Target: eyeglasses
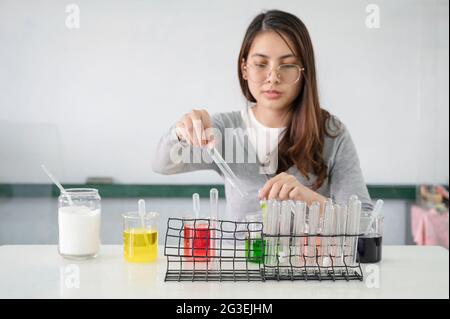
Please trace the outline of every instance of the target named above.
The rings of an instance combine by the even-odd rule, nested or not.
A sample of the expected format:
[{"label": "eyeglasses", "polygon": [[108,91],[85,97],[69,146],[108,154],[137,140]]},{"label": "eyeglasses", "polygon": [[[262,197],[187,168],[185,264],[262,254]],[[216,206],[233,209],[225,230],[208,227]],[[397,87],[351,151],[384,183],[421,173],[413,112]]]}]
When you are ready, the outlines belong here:
[{"label": "eyeglasses", "polygon": [[[278,82],[286,84],[292,84],[297,82],[300,78],[301,74],[305,69],[296,64],[280,64],[276,69],[276,73]],[[268,80],[273,70],[273,66],[271,69],[268,64],[258,64],[247,64],[243,67],[247,69],[249,80],[255,83],[262,84]]]}]

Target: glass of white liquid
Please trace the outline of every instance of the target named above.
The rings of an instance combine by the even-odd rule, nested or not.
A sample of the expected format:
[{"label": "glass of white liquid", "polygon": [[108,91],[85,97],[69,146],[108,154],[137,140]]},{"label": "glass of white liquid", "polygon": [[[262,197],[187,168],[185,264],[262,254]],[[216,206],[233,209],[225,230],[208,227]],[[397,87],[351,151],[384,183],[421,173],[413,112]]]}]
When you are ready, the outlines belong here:
[{"label": "glass of white liquid", "polygon": [[96,257],[99,251],[100,245],[101,211],[101,199],[97,189],[81,188],[75,188],[71,189],[66,189],[66,193],[61,193],[58,199],[58,215],[59,237],[58,251],[61,256],[70,259],[87,259]]}]

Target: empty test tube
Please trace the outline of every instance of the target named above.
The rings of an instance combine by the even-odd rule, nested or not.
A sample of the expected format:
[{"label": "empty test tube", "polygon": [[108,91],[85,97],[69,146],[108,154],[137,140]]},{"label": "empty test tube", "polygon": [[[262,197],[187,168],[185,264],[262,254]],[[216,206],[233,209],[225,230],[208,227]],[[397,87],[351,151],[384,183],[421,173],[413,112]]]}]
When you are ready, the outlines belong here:
[{"label": "empty test tube", "polygon": [[308,253],[307,265],[312,266],[316,266],[316,259],[317,239],[316,235],[317,235],[319,227],[320,213],[320,204],[317,202],[313,202],[309,208],[308,223]]},{"label": "empty test tube", "polygon": [[267,201],[268,200],[264,199],[260,201],[260,205],[262,214],[262,219],[263,225],[266,225],[267,223]]},{"label": "empty test tube", "polygon": [[306,210],[306,203],[302,201],[295,201],[294,215],[293,234],[296,235],[292,238],[294,239],[292,244],[294,248],[294,254],[295,258],[293,261],[294,266],[305,266],[304,251],[305,237],[295,237],[298,236],[305,236]]},{"label": "empty test tube", "polygon": [[281,201],[280,225],[280,232],[279,230],[280,237],[280,241],[278,255],[280,264],[284,264],[288,263],[291,255],[290,249],[291,219],[292,215],[291,214],[292,203],[289,201]]},{"label": "empty test tube", "polygon": [[332,228],[333,214],[334,207],[331,199],[329,199],[325,202],[324,207],[323,220],[322,235],[324,235],[321,242],[321,260],[320,264],[324,267],[329,267],[331,264],[330,256],[331,254],[330,249],[331,245],[331,238],[326,236],[330,236],[332,232]]},{"label": "empty test tube", "polygon": [[265,233],[269,236],[266,239],[266,246],[267,250],[266,259],[266,264],[269,266],[276,266],[278,262],[277,261],[277,245],[278,241],[276,235],[278,235],[279,229],[279,206],[280,206],[278,202],[274,200],[269,200],[267,203],[267,225],[264,225]]},{"label": "empty test tube", "polygon": [[347,210],[347,206],[344,204],[334,204],[333,221],[333,233],[338,237],[333,237],[333,252],[334,250],[333,259],[333,264],[336,266],[343,266],[344,251],[345,237],[346,228]]},{"label": "empty test tube", "polygon": [[350,236],[348,236],[346,242],[348,249],[347,257],[345,261],[348,266],[356,266],[357,249],[358,237],[360,220],[361,212],[361,202],[356,198],[350,198],[348,206],[347,229],[346,234]]}]

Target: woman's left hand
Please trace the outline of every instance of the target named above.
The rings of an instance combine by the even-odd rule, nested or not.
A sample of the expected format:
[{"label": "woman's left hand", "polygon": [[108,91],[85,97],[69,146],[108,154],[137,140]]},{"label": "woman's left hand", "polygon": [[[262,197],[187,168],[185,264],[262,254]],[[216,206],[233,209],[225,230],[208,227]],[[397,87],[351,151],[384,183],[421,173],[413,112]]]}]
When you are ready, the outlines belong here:
[{"label": "woman's left hand", "polygon": [[314,201],[322,202],[326,200],[326,198],[310,189],[299,182],[295,176],[283,172],[270,179],[259,192],[259,198],[261,199],[294,200],[300,200],[304,201],[308,204],[310,204]]}]

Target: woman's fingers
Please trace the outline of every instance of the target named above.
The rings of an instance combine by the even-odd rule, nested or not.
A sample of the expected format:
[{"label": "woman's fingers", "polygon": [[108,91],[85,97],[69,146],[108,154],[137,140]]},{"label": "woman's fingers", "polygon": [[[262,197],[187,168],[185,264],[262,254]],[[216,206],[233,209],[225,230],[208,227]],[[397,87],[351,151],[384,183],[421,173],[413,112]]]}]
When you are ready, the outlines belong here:
[{"label": "woman's fingers", "polygon": [[199,130],[199,135],[198,135],[201,147],[202,146],[204,146],[210,143],[214,140],[213,135],[212,124],[211,119],[209,113],[205,110],[194,110],[193,112],[195,115],[197,120],[200,121],[199,128],[200,126],[201,130]]},{"label": "woman's fingers", "polygon": [[299,198],[300,198],[301,192],[301,187],[299,186],[295,186],[294,189],[293,187],[289,193],[289,199],[296,200]]},{"label": "woman's fingers", "polygon": [[281,173],[272,178],[268,181],[266,183],[260,191],[259,195],[260,199],[267,198],[269,197],[269,194],[274,184],[279,181],[283,179],[287,174],[283,172],[284,173]]},{"label": "woman's fingers", "polygon": [[195,114],[200,118],[203,124],[205,130],[209,128],[211,128],[211,120],[209,114],[206,110],[194,110]]},{"label": "woman's fingers", "polygon": [[269,200],[273,199],[277,199],[280,191],[283,185],[283,184],[279,182],[274,182],[272,186],[269,193],[268,198]]},{"label": "woman's fingers", "polygon": [[278,195],[278,198],[282,200],[286,200],[290,199],[289,194],[290,196],[290,192],[295,188],[295,185],[292,183],[284,183]]},{"label": "woman's fingers", "polygon": [[190,145],[190,137],[184,121],[182,117],[182,119],[176,123],[176,133],[179,139],[188,142]]},{"label": "woman's fingers", "polygon": [[189,144],[193,144],[194,143],[194,139],[193,124],[191,119],[189,115],[185,115],[182,120],[182,121],[184,127],[184,131],[185,137]]},{"label": "woman's fingers", "polygon": [[285,200],[292,199],[298,199],[300,196],[301,188],[302,186],[294,176],[286,173],[281,173],[268,181],[260,191],[258,196],[261,198]]},{"label": "woman's fingers", "polygon": [[202,136],[204,135],[203,131],[203,127],[201,119],[197,114],[192,114],[190,117],[193,129],[193,145],[198,147],[202,145]]},{"label": "woman's fingers", "polygon": [[209,113],[206,110],[202,110],[201,114],[201,118],[205,135],[204,134],[205,140],[205,145],[208,144],[210,144],[214,142],[214,136],[213,132],[212,123]]},{"label": "woman's fingers", "polygon": [[211,122],[211,118],[206,110],[195,109],[190,112],[184,115],[180,121],[176,124],[177,130],[177,135],[181,136],[190,144],[196,146],[204,146],[213,141],[212,127]]}]

